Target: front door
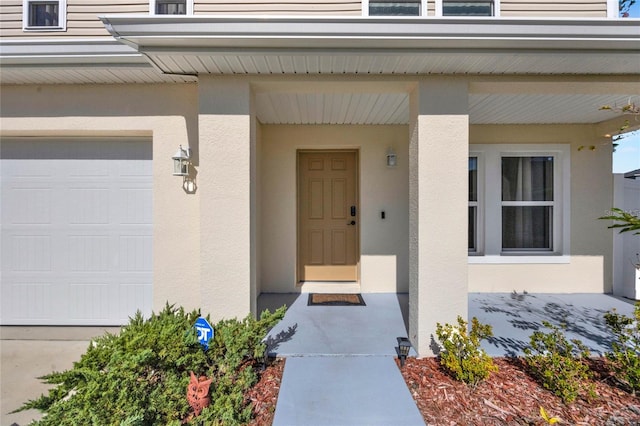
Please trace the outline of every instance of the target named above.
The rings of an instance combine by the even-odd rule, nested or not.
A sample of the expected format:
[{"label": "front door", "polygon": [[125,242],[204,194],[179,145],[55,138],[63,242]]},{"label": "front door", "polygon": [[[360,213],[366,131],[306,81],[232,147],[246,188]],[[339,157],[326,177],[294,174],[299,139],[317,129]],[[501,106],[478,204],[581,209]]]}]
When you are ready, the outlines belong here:
[{"label": "front door", "polygon": [[299,281],[357,281],[358,246],[358,224],[359,210],[357,200],[357,151],[299,151],[298,156],[298,277]]}]

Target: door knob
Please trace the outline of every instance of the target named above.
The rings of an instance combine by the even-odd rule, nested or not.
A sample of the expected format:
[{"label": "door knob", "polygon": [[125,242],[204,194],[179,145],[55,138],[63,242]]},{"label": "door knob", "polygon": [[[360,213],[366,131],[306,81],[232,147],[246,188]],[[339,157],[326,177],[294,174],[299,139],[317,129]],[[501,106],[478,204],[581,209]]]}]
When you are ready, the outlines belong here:
[{"label": "door knob", "polygon": [[355,220],[353,220],[348,223],[346,224],[349,225],[354,225],[356,224]]}]

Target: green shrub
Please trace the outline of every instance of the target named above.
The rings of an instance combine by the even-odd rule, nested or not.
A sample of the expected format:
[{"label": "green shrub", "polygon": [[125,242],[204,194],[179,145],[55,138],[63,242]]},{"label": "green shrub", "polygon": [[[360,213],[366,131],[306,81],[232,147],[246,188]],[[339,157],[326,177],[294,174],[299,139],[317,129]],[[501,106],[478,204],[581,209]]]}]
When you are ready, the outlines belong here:
[{"label": "green shrub", "polygon": [[439,356],[439,361],[441,365],[451,376],[472,386],[476,386],[481,381],[487,378],[490,373],[498,370],[492,360],[480,346],[480,341],[492,336],[492,326],[481,324],[474,316],[471,323],[471,329],[468,333],[467,322],[458,316],[458,325],[454,325],[437,323],[436,334],[443,348]]},{"label": "green shrub", "polygon": [[588,397],[595,397],[594,385],[590,382],[590,370],[584,359],[589,358],[589,352],[579,339],[568,341],[561,329],[545,321],[543,325],[551,330],[548,334],[537,330],[530,337],[530,347],[525,348],[525,361],[533,377],[537,380],[546,388],[562,399],[566,403],[571,403],[584,391]]},{"label": "green shrub", "polygon": [[635,304],[634,317],[627,317],[614,311],[605,314],[605,322],[614,335],[614,339],[612,342],[612,352],[607,353],[606,357],[616,375],[616,379],[625,385],[634,394],[640,391],[640,302]]},{"label": "green shrub", "polygon": [[[70,371],[52,373],[42,378],[48,383],[56,385],[48,394],[24,404],[19,410],[35,408],[47,414],[35,425],[180,425],[191,419],[190,424],[219,424],[232,425],[247,422],[251,415],[251,409],[244,397],[245,391],[256,383],[257,375],[253,367],[262,358],[265,348],[262,340],[266,334],[284,315],[284,307],[271,314],[266,310],[258,321],[250,316],[241,321],[235,319],[222,321],[214,326],[215,336],[209,343],[209,350],[205,352],[198,342],[194,324],[200,313],[196,311],[188,313],[167,305],[163,311],[145,320],[139,312],[117,335],[107,334],[93,341],[86,352]],[[214,379],[209,391],[212,403],[195,419],[185,398],[191,372]]]}]

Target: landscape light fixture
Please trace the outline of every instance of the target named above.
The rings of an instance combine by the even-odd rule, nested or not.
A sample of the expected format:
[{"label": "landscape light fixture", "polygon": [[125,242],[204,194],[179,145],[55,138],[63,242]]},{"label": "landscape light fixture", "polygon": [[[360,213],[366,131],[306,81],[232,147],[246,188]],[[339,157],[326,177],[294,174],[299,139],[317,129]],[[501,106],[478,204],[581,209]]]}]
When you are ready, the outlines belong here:
[{"label": "landscape light fixture", "polygon": [[400,359],[401,367],[403,367],[411,347],[411,343],[407,337],[397,337],[398,346],[396,349],[399,359]]},{"label": "landscape light fixture", "polygon": [[191,154],[191,148],[184,149],[180,144],[179,149],[176,153],[172,158],[173,160],[174,167],[173,176],[189,176],[189,161]]}]

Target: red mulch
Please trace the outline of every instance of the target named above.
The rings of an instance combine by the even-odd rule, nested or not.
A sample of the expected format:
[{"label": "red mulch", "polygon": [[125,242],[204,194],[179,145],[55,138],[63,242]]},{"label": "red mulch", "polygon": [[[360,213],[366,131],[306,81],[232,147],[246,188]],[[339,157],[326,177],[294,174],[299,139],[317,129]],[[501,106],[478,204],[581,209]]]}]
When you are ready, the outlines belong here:
[{"label": "red mulch", "polygon": [[557,397],[539,385],[526,373],[522,360],[498,358],[493,360],[500,369],[474,389],[451,378],[441,370],[435,358],[416,359],[410,358],[402,369],[402,373],[426,423],[432,425],[541,425],[545,423],[540,414],[540,407],[544,407],[549,416],[557,417],[560,424],[585,425],[640,425],[640,399],[614,386],[610,376],[602,368],[601,361],[593,361],[596,372],[595,384],[597,397],[593,400],[578,399],[567,406]]},{"label": "red mulch", "polygon": [[[596,399],[590,401],[579,399],[567,406],[557,397],[537,384],[526,372],[521,360],[498,358],[493,360],[500,369],[474,389],[449,377],[440,368],[436,358],[417,359],[409,358],[401,371],[427,425],[545,425],[540,413],[541,405],[550,416],[559,418],[559,424],[621,426],[640,426],[640,399],[616,387],[611,375],[604,369],[602,360],[593,360],[592,369],[595,373]],[[249,392],[248,397],[252,402],[255,418],[250,424],[254,426],[272,425],[285,360],[277,360],[266,369],[257,385]]]},{"label": "red mulch", "polygon": [[248,392],[247,397],[251,402],[254,417],[249,425],[254,426],[268,426],[272,424],[283,372],[285,361],[281,359],[276,359],[263,371],[257,384]]}]

